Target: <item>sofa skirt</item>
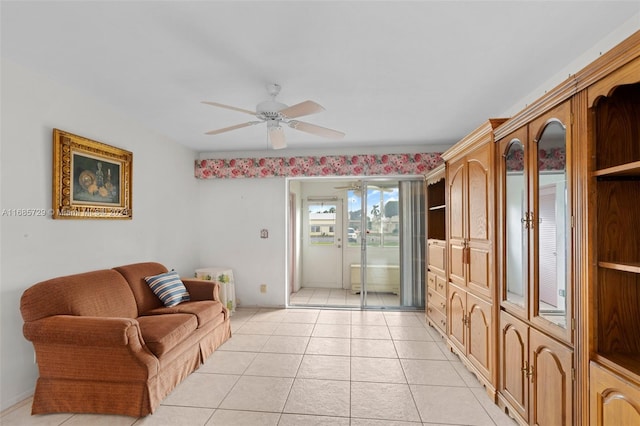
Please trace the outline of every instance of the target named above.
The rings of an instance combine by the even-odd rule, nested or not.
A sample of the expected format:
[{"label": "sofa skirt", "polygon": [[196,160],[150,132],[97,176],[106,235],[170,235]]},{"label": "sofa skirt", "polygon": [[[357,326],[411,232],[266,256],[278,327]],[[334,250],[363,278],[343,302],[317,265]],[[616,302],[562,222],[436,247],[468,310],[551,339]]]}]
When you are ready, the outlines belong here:
[{"label": "sofa skirt", "polygon": [[180,346],[180,353],[172,351],[159,360],[160,364],[157,374],[144,380],[119,381],[99,380],[94,377],[85,379],[81,378],[39,377],[36,384],[32,407],[32,414],[61,413],[84,413],[125,415],[133,417],[142,417],[153,413],[164,398],[195,370],[221,345],[231,337],[230,319],[226,317],[222,322],[217,324],[210,330],[205,329],[196,331],[191,342]]}]

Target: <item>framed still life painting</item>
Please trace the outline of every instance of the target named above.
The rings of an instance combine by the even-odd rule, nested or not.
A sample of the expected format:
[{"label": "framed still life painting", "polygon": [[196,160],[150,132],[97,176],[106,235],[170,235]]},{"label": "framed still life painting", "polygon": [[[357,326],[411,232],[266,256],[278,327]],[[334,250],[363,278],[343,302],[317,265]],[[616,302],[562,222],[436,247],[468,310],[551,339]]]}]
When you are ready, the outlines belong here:
[{"label": "framed still life painting", "polygon": [[133,154],[128,151],[66,132],[54,128],[53,133],[53,219],[132,219],[132,168]]}]

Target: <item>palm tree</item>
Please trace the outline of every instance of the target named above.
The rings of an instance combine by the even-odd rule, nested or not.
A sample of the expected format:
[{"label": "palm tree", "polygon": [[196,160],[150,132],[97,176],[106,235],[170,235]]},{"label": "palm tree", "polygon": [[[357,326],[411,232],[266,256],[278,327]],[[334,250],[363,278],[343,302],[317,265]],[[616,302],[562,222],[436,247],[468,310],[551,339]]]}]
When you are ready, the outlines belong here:
[{"label": "palm tree", "polygon": [[373,205],[371,212],[372,216],[373,214],[374,218],[376,218],[378,217],[380,213],[379,206],[378,204],[375,205]]}]

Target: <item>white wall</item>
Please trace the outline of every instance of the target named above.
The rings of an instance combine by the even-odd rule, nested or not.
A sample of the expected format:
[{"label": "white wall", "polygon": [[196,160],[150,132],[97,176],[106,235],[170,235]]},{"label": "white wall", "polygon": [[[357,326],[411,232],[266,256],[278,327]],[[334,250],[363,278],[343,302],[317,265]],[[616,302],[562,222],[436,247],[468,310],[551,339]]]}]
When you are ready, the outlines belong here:
[{"label": "white wall", "polygon": [[[237,303],[244,306],[285,306],[286,288],[286,200],[288,196],[285,178],[267,178],[263,179],[222,179],[203,180],[199,182],[200,214],[198,232],[200,267],[226,266],[234,270]],[[267,239],[260,238],[260,229],[267,229],[269,234]],[[267,284],[267,293],[260,293],[260,284]]]},{"label": "white wall", "polygon": [[194,176],[195,152],[142,128],[106,106],[11,63],[3,61],[1,81],[1,209],[31,208],[50,209],[52,204],[52,128],[57,128],[128,150],[133,152],[133,220],[54,220],[49,217],[15,217],[5,216],[1,217],[0,326],[1,341],[0,358],[0,409],[4,409],[31,394],[38,374],[31,344],[22,335],[22,320],[19,310],[19,299],[25,289],[36,282],[53,277],[141,261],[158,261],[189,276],[198,265],[198,243],[195,223],[198,219],[198,183]]},{"label": "white wall", "polygon": [[[511,117],[522,110],[542,96],[547,92],[566,80],[569,76],[574,74],[581,70],[595,60],[603,53],[608,51],[640,29],[640,11],[632,16],[624,23],[577,58],[570,62],[562,70],[554,70],[555,74],[550,78],[542,83],[533,91],[501,113],[495,116],[504,117]],[[549,2],[550,7],[553,3]]]}]

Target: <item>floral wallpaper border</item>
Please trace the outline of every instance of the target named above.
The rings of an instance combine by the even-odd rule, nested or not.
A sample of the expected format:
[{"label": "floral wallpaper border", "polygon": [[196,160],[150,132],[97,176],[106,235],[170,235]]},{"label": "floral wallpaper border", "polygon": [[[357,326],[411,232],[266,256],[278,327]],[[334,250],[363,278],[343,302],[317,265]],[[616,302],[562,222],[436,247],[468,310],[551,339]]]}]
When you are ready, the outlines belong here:
[{"label": "floral wallpaper border", "polygon": [[[539,149],[538,154],[538,170],[543,171],[552,171],[565,170],[566,166],[566,155],[565,148],[561,148]],[[521,149],[511,149],[506,156],[506,161],[507,171],[520,171],[524,170],[524,151]]]},{"label": "floral wallpaper border", "polygon": [[275,157],[253,158],[214,159],[195,160],[195,177],[199,179],[216,179],[290,177],[343,176],[354,175],[369,176],[386,175],[425,174],[442,163],[441,153],[417,153],[413,154],[354,155],[324,156]]}]

